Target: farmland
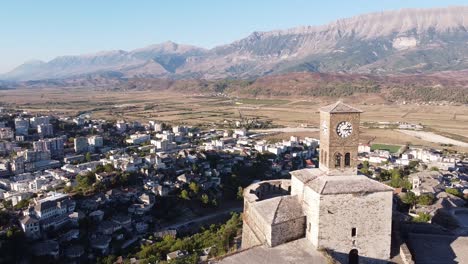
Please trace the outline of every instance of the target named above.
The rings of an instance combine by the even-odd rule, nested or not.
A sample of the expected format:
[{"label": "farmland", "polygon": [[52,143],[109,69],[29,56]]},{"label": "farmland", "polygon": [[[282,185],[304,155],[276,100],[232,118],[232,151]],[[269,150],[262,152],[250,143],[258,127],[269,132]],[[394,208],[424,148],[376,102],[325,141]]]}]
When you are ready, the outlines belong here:
[{"label": "farmland", "polygon": [[[176,124],[196,125],[206,127],[214,127],[226,120],[238,120],[240,116],[256,118],[271,121],[276,127],[318,127],[318,108],[329,103],[333,103],[336,99],[328,97],[245,98],[241,97],[213,96],[196,93],[180,93],[143,90],[117,91],[107,90],[96,88],[76,87],[72,89],[56,88],[43,88],[6,90],[0,91],[0,106],[22,109],[32,112],[51,113],[59,115],[76,115],[85,112],[95,119],[119,120],[120,119],[145,121],[156,120]],[[404,122],[420,124],[433,133],[464,142],[468,142],[468,107],[464,105],[455,105],[393,104],[383,101],[380,97],[366,96],[347,97],[344,101],[358,107],[364,111],[361,117],[361,122]],[[403,145],[407,143],[432,147],[442,148],[441,144],[399,132],[393,129],[386,129],[361,127],[361,142],[374,144],[379,143],[394,145]],[[296,133],[300,136],[307,136],[318,137],[318,132],[310,130]],[[289,133],[286,129],[285,133],[277,132],[275,137],[287,137],[295,133]],[[455,150],[468,151],[468,148],[460,146],[448,146]]]}]

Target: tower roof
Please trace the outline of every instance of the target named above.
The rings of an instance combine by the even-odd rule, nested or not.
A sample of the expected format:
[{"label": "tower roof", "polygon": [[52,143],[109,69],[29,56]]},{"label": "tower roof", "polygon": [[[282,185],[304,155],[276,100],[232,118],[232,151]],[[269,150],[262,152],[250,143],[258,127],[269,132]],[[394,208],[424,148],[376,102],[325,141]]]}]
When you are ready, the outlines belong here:
[{"label": "tower roof", "polygon": [[363,111],[346,104],[341,101],[339,101],[335,103],[324,107],[320,108],[320,111],[330,113],[362,113]]}]

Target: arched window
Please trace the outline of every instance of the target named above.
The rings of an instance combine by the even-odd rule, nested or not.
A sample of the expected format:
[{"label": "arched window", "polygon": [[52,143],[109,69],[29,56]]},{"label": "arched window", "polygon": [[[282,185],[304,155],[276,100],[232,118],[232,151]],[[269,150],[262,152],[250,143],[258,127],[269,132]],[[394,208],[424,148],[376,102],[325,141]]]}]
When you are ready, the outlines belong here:
[{"label": "arched window", "polygon": [[346,153],[345,156],[345,167],[349,167],[350,165],[350,153]]},{"label": "arched window", "polygon": [[341,167],[342,155],[340,153],[336,153],[335,156],[335,168],[339,168]]}]

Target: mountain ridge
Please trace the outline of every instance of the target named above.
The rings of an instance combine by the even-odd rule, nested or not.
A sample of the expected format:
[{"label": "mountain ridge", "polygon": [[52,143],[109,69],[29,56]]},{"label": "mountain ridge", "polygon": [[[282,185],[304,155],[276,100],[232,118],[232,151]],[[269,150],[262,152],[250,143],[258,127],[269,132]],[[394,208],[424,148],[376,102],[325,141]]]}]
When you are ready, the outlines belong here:
[{"label": "mountain ridge", "polygon": [[339,72],[372,74],[419,73],[449,70],[463,70],[468,68],[468,30],[468,6],[422,9],[406,9],[378,12],[340,19],[324,25],[298,27],[281,30],[254,32],[245,38],[223,45],[208,49],[168,41],[129,51],[118,50],[75,56],[61,56],[46,62],[21,65],[0,78],[10,80],[32,80],[68,78],[85,74],[96,74],[108,72],[119,72],[123,78],[144,77],[185,79],[190,78],[216,79],[221,78],[250,78],[273,74],[301,71],[318,72]]}]

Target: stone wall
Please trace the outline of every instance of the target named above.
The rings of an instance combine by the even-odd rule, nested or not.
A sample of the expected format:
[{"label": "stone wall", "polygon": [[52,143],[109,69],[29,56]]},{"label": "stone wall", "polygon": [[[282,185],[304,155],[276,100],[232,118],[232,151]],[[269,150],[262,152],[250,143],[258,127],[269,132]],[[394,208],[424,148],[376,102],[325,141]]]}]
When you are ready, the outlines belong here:
[{"label": "stone wall", "polygon": [[305,227],[306,219],[304,215],[303,217],[297,218],[290,221],[285,222],[273,225],[271,229],[271,240],[268,244],[272,247],[291,241],[304,237],[305,231]]},{"label": "stone wall", "polygon": [[314,245],[318,248],[319,228],[319,217],[320,195],[309,188],[305,188],[304,193],[304,200],[302,204],[303,206],[303,210],[306,215],[306,221],[307,219],[306,228],[306,238]]},{"label": "stone wall", "polygon": [[261,244],[266,244],[271,245],[272,232],[272,228],[271,224],[265,222],[261,215],[256,211],[252,205],[261,200],[267,197],[273,197],[281,195],[289,194],[291,184],[290,180],[272,180],[270,181],[265,181],[256,183],[249,186],[244,190],[244,202],[243,225],[242,244],[242,248],[246,249]]},{"label": "stone wall", "polygon": [[[377,192],[366,194],[358,194],[322,195],[320,201],[320,208],[318,225],[319,230],[317,247],[329,248],[338,253],[347,254],[354,248],[358,250],[360,256],[364,256],[368,259],[379,259],[381,260],[390,258],[391,238],[392,198],[392,192]],[[352,238],[352,228],[356,228],[356,235]]]},{"label": "stone wall", "polygon": [[262,243],[259,239],[246,221],[244,221],[242,229],[242,240],[241,245],[243,249],[251,248],[252,247],[259,245],[263,244]]}]

